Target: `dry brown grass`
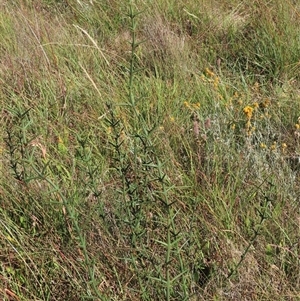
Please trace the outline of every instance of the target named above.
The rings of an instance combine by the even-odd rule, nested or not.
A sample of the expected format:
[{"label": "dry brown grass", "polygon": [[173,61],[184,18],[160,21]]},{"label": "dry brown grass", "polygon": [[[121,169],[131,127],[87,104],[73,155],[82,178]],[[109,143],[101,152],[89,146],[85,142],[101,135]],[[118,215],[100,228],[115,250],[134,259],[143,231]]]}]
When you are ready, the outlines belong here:
[{"label": "dry brown grass", "polygon": [[[191,300],[299,300],[299,175],[291,170],[285,159],[298,157],[300,149],[297,125],[299,109],[299,40],[293,38],[299,35],[299,7],[291,1],[253,1],[249,3],[237,1],[158,1],[154,3],[136,2],[135,9],[145,10],[137,19],[137,41],[145,41],[137,48],[135,68],[142,68],[135,76],[134,92],[137,100],[138,121],[131,115],[128,103],[128,68],[131,57],[131,34],[125,1],[96,1],[92,3],[75,1],[1,2],[0,7],[0,81],[1,127],[0,156],[1,171],[0,180],[0,227],[1,243],[0,293],[13,300],[81,300],[97,291],[111,300],[161,300],[165,298],[164,283],[167,265],[171,276],[176,277],[184,270],[180,284],[174,286],[174,300],[179,300],[185,284]],[[120,157],[129,164],[124,177],[140,194],[136,202],[144,200],[141,223],[145,232],[133,247],[130,209],[139,207],[132,203],[116,165],[113,135],[118,135],[122,143]],[[174,226],[180,238],[169,263],[165,263],[166,248],[164,244],[170,224],[161,201],[162,182],[154,171],[155,160],[141,166],[143,156],[148,159],[157,156],[162,162],[174,216]],[[241,259],[259,222],[261,211],[266,209],[268,214],[236,273],[228,279],[229,273]],[[244,106],[253,106],[257,102],[258,106],[251,121],[256,128],[251,135],[246,136]],[[107,120],[113,111],[118,121],[117,134]],[[88,266],[93,268],[96,291],[92,289]],[[76,223],[84,235],[87,245],[81,242],[75,229]],[[14,171],[24,170],[24,175],[17,179]],[[154,126],[153,131],[145,138],[145,129]],[[134,154],[134,147],[139,147],[141,154]],[[138,128],[138,122],[146,124],[145,128]],[[148,143],[144,144],[137,137],[142,137]],[[221,58],[220,66],[216,65],[217,58]]]}]

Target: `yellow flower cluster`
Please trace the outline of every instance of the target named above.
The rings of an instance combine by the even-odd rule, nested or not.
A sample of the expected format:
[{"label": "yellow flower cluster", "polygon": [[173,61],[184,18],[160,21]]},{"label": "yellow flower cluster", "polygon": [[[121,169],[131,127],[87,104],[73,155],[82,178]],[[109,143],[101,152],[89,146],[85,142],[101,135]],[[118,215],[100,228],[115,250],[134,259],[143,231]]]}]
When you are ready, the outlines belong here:
[{"label": "yellow flower cluster", "polygon": [[215,76],[214,78],[213,85],[215,89],[217,89],[219,85],[219,83],[220,81],[218,76]]},{"label": "yellow flower cluster", "polygon": [[[270,145],[269,150],[274,151],[279,149],[276,141],[275,141]],[[282,143],[281,145],[281,149],[282,153],[285,153],[287,148],[287,144],[286,143]],[[267,145],[265,143],[261,143],[260,146],[261,149],[267,149]]]},{"label": "yellow flower cluster", "polygon": [[[214,87],[214,89],[216,89],[217,90],[219,86],[220,82],[220,78],[212,71],[208,68],[205,68],[205,74],[208,79],[209,77],[209,82],[212,82]],[[205,78],[203,75],[202,78],[203,79],[205,80]]]},{"label": "yellow flower cluster", "polygon": [[249,106],[244,107],[243,112],[245,115],[247,120],[246,125],[246,129],[247,133],[249,136],[255,131],[255,127],[251,126],[251,118],[252,120],[254,110],[259,106],[258,103],[254,103],[253,106]]},{"label": "yellow flower cluster", "polygon": [[184,101],[183,104],[186,108],[193,110],[196,110],[200,108],[200,104],[199,102],[195,103],[191,103],[187,101]]},{"label": "yellow flower cluster", "polygon": [[275,140],[270,147],[270,148],[272,151],[276,150],[277,146],[277,144]]},{"label": "yellow flower cluster", "polygon": [[215,77],[215,73],[208,68],[205,68],[205,72],[208,77]]},{"label": "yellow flower cluster", "polygon": [[252,117],[254,108],[250,106],[246,106],[243,110],[244,114],[245,114],[248,121],[250,121]]},{"label": "yellow flower cluster", "polygon": [[287,144],[286,143],[282,143],[281,148],[282,146],[282,151],[284,154],[287,148]]},{"label": "yellow flower cluster", "polygon": [[265,143],[261,143],[260,146],[262,149],[266,149],[267,147]]}]

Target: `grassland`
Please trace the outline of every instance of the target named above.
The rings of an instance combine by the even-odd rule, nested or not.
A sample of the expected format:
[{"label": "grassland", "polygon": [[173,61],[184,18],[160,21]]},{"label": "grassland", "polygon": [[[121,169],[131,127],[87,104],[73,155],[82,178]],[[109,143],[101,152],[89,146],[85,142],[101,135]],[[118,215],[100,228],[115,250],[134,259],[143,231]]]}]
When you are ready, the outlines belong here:
[{"label": "grassland", "polygon": [[0,5],[0,107],[1,111],[0,146],[0,300],[168,300],[300,300],[300,180],[300,6],[297,1],[265,0],[240,1],[204,0],[109,1],[1,0]]}]

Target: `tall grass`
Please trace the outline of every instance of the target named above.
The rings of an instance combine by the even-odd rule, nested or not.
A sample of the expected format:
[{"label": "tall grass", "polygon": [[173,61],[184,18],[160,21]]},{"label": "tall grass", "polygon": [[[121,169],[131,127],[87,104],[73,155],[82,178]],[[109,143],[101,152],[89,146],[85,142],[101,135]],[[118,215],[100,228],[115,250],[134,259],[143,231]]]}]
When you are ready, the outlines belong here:
[{"label": "tall grass", "polygon": [[0,13],[0,78],[1,126],[0,159],[0,222],[1,244],[0,295],[3,300],[210,300],[297,300],[299,296],[299,135],[300,131],[299,114],[299,5],[289,1],[255,1],[249,2],[191,1],[121,1],[83,1],[2,2]]}]

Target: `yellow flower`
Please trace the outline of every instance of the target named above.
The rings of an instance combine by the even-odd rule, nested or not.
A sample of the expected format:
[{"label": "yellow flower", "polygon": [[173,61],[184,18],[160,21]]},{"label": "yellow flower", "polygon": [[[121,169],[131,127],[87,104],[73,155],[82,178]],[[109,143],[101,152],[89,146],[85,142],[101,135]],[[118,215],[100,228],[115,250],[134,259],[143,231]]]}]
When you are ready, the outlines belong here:
[{"label": "yellow flower", "polygon": [[281,147],[282,145],[282,150],[284,153],[287,147],[287,144],[286,143],[282,143]]},{"label": "yellow flower", "polygon": [[295,124],[296,129],[298,130],[300,128],[300,124],[296,123],[298,124]]},{"label": "yellow flower", "polygon": [[273,143],[270,147],[271,150],[275,150],[277,146],[276,141],[274,142]]},{"label": "yellow flower", "polygon": [[250,106],[246,106],[243,110],[243,111],[249,121],[252,117],[253,113],[253,108]]},{"label": "yellow flower", "polygon": [[255,102],[253,105],[253,106],[256,110],[259,106],[258,102]]},{"label": "yellow flower", "polygon": [[248,132],[248,134],[251,134],[250,128],[251,126],[250,120],[249,118],[246,124],[246,128]]},{"label": "yellow flower", "polygon": [[183,102],[185,103],[183,103],[185,107],[190,108],[190,103],[186,101]]},{"label": "yellow flower", "polygon": [[219,84],[219,78],[216,76],[214,79],[214,83],[213,81],[214,88],[218,88]]},{"label": "yellow flower", "polygon": [[200,103],[199,102],[194,104],[193,105],[194,110],[195,109],[199,109],[200,107]]},{"label": "yellow flower", "polygon": [[214,77],[215,76],[214,72],[213,72],[208,68],[206,68],[205,71],[207,75],[207,76],[212,77]]},{"label": "yellow flower", "polygon": [[260,146],[263,150],[264,149],[267,147],[265,143],[261,143]]},{"label": "yellow flower", "polygon": [[170,116],[170,121],[173,122],[175,121],[175,118],[172,116]]}]

